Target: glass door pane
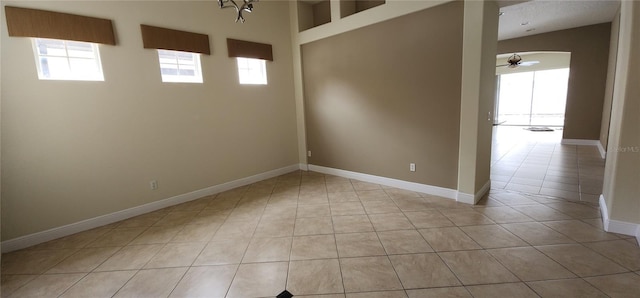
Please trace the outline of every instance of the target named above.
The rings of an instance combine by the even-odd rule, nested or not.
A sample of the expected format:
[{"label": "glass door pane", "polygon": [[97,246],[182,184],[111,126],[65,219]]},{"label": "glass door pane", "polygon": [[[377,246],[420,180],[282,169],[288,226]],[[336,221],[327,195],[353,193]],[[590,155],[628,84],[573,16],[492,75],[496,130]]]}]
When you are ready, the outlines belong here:
[{"label": "glass door pane", "polygon": [[535,71],[533,94],[533,102],[531,106],[531,125],[538,126],[563,126],[566,102],[566,98],[569,73],[569,68],[561,69],[539,71]]},{"label": "glass door pane", "polygon": [[500,76],[500,88],[498,104],[499,105],[498,116],[498,123],[505,125],[530,125],[531,104],[534,72],[523,72],[525,73],[505,74]]}]

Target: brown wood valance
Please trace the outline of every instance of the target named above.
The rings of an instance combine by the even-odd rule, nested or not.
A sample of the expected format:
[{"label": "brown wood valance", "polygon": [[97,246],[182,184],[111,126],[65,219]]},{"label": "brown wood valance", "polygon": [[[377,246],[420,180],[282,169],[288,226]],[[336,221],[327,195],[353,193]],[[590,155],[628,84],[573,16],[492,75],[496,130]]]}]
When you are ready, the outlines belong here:
[{"label": "brown wood valance", "polygon": [[208,35],[158,27],[146,25],[140,25],[141,29],[144,48],[159,49],[199,53],[210,55],[211,54]]},{"label": "brown wood valance", "polygon": [[84,16],[50,11],[8,6],[5,7],[7,26],[9,36],[46,38],[79,41],[115,45],[116,43],[112,20]]},{"label": "brown wood valance", "polygon": [[228,53],[229,57],[236,57],[253,58],[266,60],[273,61],[272,45],[268,44],[259,43],[232,39],[227,38],[227,43]]}]

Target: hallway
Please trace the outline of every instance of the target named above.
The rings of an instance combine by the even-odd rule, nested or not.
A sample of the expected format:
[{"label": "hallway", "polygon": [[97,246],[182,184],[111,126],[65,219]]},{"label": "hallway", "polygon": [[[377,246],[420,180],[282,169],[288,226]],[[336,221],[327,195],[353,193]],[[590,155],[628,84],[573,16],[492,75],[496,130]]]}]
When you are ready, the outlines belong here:
[{"label": "hallway", "polygon": [[526,130],[519,126],[496,126],[494,130],[491,173],[492,189],[500,189],[559,198],[571,201],[578,201],[598,204],[598,200],[602,190],[604,170],[604,162],[596,146],[561,145],[562,130],[557,128],[552,132],[534,132]]}]

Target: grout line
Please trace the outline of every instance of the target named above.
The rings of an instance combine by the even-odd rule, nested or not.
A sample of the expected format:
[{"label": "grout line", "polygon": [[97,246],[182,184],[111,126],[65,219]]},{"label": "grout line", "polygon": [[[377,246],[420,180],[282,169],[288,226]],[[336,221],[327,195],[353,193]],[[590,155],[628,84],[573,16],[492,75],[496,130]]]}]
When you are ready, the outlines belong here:
[{"label": "grout line", "polygon": [[[391,261],[389,256],[400,255],[428,254],[435,253],[456,277],[462,286],[469,292],[467,288],[469,285],[465,286],[457,275],[441,257],[439,253],[467,251],[484,251],[491,256],[492,259],[496,261],[515,276],[522,283],[524,283],[532,290],[528,283],[522,280],[499,260],[490,253],[489,251],[493,249],[503,249],[501,248],[484,248],[477,243],[477,241],[467,234],[461,227],[465,227],[463,226],[455,225],[449,228],[454,227],[463,232],[463,234],[477,244],[481,248],[470,250],[436,251],[430,252],[403,253],[395,254],[389,254],[383,244],[378,233],[386,231],[379,231],[373,226],[373,222],[371,220],[371,216],[382,214],[402,214],[405,219],[411,224],[412,229],[404,229],[410,231],[417,231],[423,240],[430,246],[432,246],[419,231],[421,230],[407,217],[406,212],[425,212],[426,210],[402,210],[395,199],[389,195],[387,190],[381,189],[386,193],[388,198],[380,201],[386,201],[391,200],[393,203],[400,211],[377,213],[371,213],[367,212],[361,199],[356,191],[354,191],[358,197],[358,201],[362,207],[369,222],[374,228],[373,234],[375,233],[380,245],[384,248],[385,256],[391,265],[397,277],[402,285],[402,282],[395,267]],[[245,199],[245,195],[250,192],[251,184],[243,189],[237,200],[234,200],[233,208],[221,211],[221,215],[223,215],[224,219],[220,225],[215,230],[210,239],[204,242],[205,244],[189,266],[186,266],[186,270],[175,285],[171,292],[173,292],[179,283],[181,282],[192,267],[202,267],[193,265],[198,257],[200,256],[209,243],[214,242],[213,240],[219,229],[223,224],[231,222],[231,214],[241,205],[240,203]],[[230,282],[226,293],[228,294],[239,270],[239,268],[247,252],[249,247],[256,236],[256,233],[260,224],[264,219],[264,213],[269,206],[269,202],[274,194],[277,186],[277,181],[272,188],[266,203],[262,207],[262,211],[254,228],[246,248],[245,249],[242,258],[238,264],[230,264],[222,265],[220,266],[234,265],[237,267],[233,277]],[[619,265],[627,271],[623,272],[602,274],[586,277],[582,277],[578,276],[577,278],[584,280],[589,277],[608,276],[627,273],[638,274],[615,261],[587,246],[585,243],[616,241],[625,241],[625,239],[613,239],[609,240],[605,239],[593,241],[586,241],[580,242],[571,239],[575,243],[565,244],[549,244],[552,245],[567,245],[578,244],[592,252],[597,254],[614,263]],[[127,246],[135,246],[130,243],[136,239],[140,238],[143,234],[151,229],[155,225],[151,225],[146,227],[137,235],[123,246],[117,246],[118,248],[114,253],[109,256],[98,265],[90,272],[86,274],[72,285],[67,288],[63,293],[66,292],[85,278],[97,268]],[[575,275],[578,275],[554,259],[540,251],[537,247],[548,246],[546,245],[539,245],[535,246],[504,227],[503,225],[514,223],[494,223],[494,224],[500,227],[510,234],[528,244],[528,246],[515,246],[512,248],[521,247],[531,247],[546,257]],[[327,194],[327,199],[330,212],[333,239],[334,241],[341,277],[343,277],[342,267],[340,261],[342,259],[372,257],[382,257],[382,255],[378,256],[367,256],[339,257],[336,235],[342,233],[336,233],[334,227],[333,216],[330,203]],[[288,278],[291,267],[291,259],[293,242],[293,238],[295,238],[295,228],[299,204],[299,198],[294,205],[296,206],[295,215],[293,219],[293,236],[285,236],[292,239],[289,249],[289,257],[286,277],[285,282],[285,290],[288,285]],[[171,243],[169,239],[169,242],[163,244],[161,248],[143,265],[141,269],[134,269],[135,273],[116,291],[116,293],[120,292],[122,288],[142,270],[148,270],[143,268],[164,249]],[[51,266],[49,269],[52,268],[70,258],[91,243],[96,241],[106,234],[117,229],[117,225],[108,231],[97,237],[86,244],[81,248],[77,250],[62,260]],[[545,222],[556,221],[559,220],[536,220],[531,218],[533,222],[540,224],[562,235],[569,237],[563,233],[545,224]],[[455,208],[434,207],[427,209],[430,211],[435,211],[449,221],[448,217],[442,213],[442,210],[454,210]],[[583,221],[582,217],[577,218],[573,216],[569,216],[573,220],[588,225],[589,229],[601,230],[597,227],[595,227]],[[155,224],[165,218],[174,211],[179,212],[181,210],[172,210],[175,208],[170,208],[168,212],[164,213],[154,224]],[[564,214],[561,210],[548,206],[552,203],[542,203],[536,202],[537,205],[542,205],[550,208],[559,213]],[[300,179],[297,185],[298,191],[298,199],[302,191],[302,186],[306,183]],[[515,206],[505,204],[500,207],[507,207],[516,212],[521,213],[513,207]],[[186,229],[187,224],[182,225],[182,226],[176,235],[173,236],[172,239],[176,237],[180,232]],[[198,212],[200,215],[212,203],[209,203]],[[310,259],[304,261],[319,260],[334,260],[331,258],[322,258],[318,259]],[[323,177],[325,193],[328,194],[328,190],[326,185],[326,181]],[[571,203],[577,203],[571,201],[561,200],[563,201],[558,200],[556,203],[566,202]],[[342,278],[343,293],[347,290],[344,285],[344,278]],[[168,268],[185,268],[185,266],[175,266],[173,267],[165,267]],[[479,214],[487,216],[472,208],[470,209]],[[464,225],[467,226],[482,226],[482,224],[473,224],[471,225]],[[444,227],[432,227],[423,229],[433,229],[442,228]],[[254,262],[251,264],[262,263],[274,263],[272,262]],[[121,271],[123,270],[110,270],[104,272]],[[422,198],[419,198],[425,203],[430,204]],[[156,245],[154,244],[139,244],[142,245]],[[43,273],[37,275],[40,276],[46,275]],[[408,289],[404,289],[405,295]],[[166,226],[157,226],[159,227],[166,228]],[[147,268],[150,269],[160,269],[158,268]],[[29,282],[22,286],[23,287],[31,282]],[[226,210],[231,210],[227,214]],[[268,237],[271,238],[280,238],[278,237]],[[513,222],[517,224],[522,222]],[[315,184],[315,182],[311,182],[311,184]],[[352,215],[344,215],[348,217]],[[508,249],[512,247],[504,247]],[[534,283],[538,281],[530,281]],[[509,284],[507,283],[499,283],[502,284]],[[519,193],[515,191],[512,193]],[[487,218],[491,219],[488,215]]]}]

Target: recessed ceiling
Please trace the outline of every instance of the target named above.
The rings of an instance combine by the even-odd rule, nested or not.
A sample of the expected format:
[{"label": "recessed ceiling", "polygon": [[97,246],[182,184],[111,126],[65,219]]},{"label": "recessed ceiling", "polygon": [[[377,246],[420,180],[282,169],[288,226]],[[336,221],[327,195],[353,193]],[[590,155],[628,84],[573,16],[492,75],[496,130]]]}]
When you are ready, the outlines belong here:
[{"label": "recessed ceiling", "polygon": [[620,4],[620,0],[584,0],[576,1],[569,0],[541,1],[536,0],[527,2],[517,1],[499,1],[500,9],[503,13],[499,18],[499,28],[498,39],[503,40],[572,28],[608,22],[613,20]]}]

